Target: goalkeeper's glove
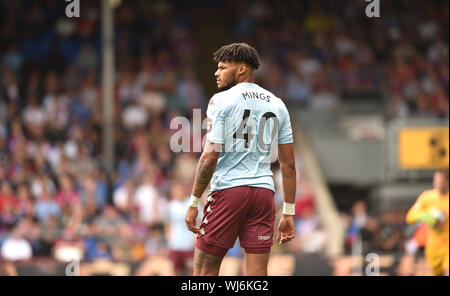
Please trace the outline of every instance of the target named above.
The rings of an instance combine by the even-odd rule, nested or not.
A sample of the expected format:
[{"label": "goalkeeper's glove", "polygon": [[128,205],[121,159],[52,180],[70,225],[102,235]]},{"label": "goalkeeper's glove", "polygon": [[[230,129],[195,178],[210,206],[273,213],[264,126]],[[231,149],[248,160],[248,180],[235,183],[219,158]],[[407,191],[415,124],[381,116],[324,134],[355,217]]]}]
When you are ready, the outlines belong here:
[{"label": "goalkeeper's glove", "polygon": [[442,223],[445,218],[445,215],[441,212],[437,210],[431,210],[423,213],[419,215],[418,220],[428,225],[432,228],[436,228]]}]

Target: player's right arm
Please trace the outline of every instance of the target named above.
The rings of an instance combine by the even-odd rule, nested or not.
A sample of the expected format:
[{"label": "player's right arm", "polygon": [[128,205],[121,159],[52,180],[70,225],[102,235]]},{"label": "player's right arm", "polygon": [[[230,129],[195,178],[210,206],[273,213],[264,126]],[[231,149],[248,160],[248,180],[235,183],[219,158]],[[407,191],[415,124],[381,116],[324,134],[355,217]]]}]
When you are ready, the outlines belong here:
[{"label": "player's right arm", "polygon": [[420,215],[424,213],[426,208],[425,207],[425,195],[421,194],[414,204],[409,210],[406,217],[406,221],[408,224],[412,224],[418,222],[419,220]]},{"label": "player's right arm", "polygon": [[432,216],[429,210],[428,203],[428,197],[427,192],[423,192],[419,197],[415,203],[410,209],[407,214],[406,219],[407,224],[412,224],[418,222],[423,222],[428,224],[433,227],[434,226],[436,222],[436,218]]},{"label": "player's right arm", "polygon": [[433,207],[433,200],[430,191],[426,191],[421,195],[411,209],[407,212],[406,222],[410,224],[418,222],[421,222],[426,224],[432,228],[435,229],[439,228],[445,220],[447,216],[447,214],[437,208]]},{"label": "player's right arm", "polygon": [[294,238],[295,234],[294,214],[296,187],[296,173],[294,149],[294,143],[289,143],[287,144],[278,144],[278,153],[282,178],[282,183],[284,194],[283,214],[279,223],[277,235],[277,239],[282,244],[289,241]]},{"label": "player's right arm", "polygon": [[200,228],[196,226],[196,221],[198,213],[197,205],[204,191],[209,184],[216,168],[219,156],[222,149],[222,145],[225,141],[224,134],[225,117],[226,108],[220,104],[220,100],[213,101],[218,97],[214,96],[209,102],[207,111],[208,123],[208,129],[206,137],[206,141],[203,152],[198,163],[192,191],[191,198],[186,215],[185,222],[189,230],[195,233],[200,233]]}]

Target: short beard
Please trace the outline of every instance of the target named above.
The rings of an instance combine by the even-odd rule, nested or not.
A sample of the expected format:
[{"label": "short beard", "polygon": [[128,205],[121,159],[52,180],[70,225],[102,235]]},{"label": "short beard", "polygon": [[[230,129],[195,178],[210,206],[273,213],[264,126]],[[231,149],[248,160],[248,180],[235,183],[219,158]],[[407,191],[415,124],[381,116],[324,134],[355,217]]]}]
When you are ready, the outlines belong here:
[{"label": "short beard", "polygon": [[222,87],[219,87],[218,89],[221,93],[221,91],[225,91],[236,85],[236,79],[233,74],[233,80],[229,83],[226,85]]}]

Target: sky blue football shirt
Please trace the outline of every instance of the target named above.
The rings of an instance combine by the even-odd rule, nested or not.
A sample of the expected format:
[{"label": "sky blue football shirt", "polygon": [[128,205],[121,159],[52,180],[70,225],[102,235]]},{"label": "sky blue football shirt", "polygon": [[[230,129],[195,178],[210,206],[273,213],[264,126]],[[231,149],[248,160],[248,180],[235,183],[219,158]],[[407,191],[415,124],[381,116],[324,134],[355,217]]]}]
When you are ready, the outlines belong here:
[{"label": "sky blue football shirt", "polygon": [[210,99],[207,110],[208,124],[207,140],[213,143],[222,144],[222,148],[215,171],[211,180],[210,192],[243,185],[266,188],[275,191],[270,163],[276,160],[276,148],[278,144],[293,143],[293,137],[289,113],[283,101],[270,92],[254,83],[242,82],[227,90],[216,94]]}]

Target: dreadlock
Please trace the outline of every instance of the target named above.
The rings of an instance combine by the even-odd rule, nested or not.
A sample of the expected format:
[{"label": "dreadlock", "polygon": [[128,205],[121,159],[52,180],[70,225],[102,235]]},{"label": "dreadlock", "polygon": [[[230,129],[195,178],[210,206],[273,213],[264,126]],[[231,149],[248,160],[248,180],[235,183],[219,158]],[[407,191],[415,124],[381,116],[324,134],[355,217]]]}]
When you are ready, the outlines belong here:
[{"label": "dreadlock", "polygon": [[223,46],[213,53],[213,58],[216,63],[223,62],[237,62],[235,63],[243,62],[255,70],[259,68],[260,63],[258,54],[256,50],[252,47],[246,43],[235,43]]}]

